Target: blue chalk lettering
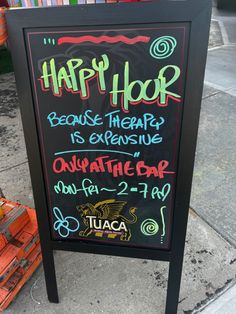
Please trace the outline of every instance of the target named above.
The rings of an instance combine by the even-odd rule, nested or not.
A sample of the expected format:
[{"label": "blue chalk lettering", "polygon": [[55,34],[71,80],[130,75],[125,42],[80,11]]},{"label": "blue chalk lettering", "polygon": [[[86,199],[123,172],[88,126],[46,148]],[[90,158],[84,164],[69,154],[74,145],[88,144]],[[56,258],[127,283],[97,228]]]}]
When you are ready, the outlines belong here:
[{"label": "blue chalk lettering", "polygon": [[103,125],[103,121],[101,116],[98,114],[93,115],[91,110],[86,110],[84,114],[76,115],[72,114],[66,115],[57,115],[57,113],[56,112],[52,112],[48,114],[47,118],[51,127],[62,126],[66,125],[67,126],[92,126],[90,127],[96,126]]}]

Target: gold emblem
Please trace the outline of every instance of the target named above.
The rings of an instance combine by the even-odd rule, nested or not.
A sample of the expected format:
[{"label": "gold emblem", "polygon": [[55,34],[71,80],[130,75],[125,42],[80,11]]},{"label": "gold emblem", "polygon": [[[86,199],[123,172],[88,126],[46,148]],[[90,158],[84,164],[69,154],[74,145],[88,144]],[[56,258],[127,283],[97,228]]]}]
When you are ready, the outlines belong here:
[{"label": "gold emblem", "polygon": [[88,203],[77,206],[77,209],[80,214],[84,224],[87,228],[79,233],[80,236],[87,237],[94,233],[96,237],[103,237],[105,233],[107,237],[113,239],[120,235],[120,241],[129,241],[131,237],[131,230],[126,225],[137,223],[137,216],[134,214],[137,208],[133,207],[129,207],[129,212],[130,218],[125,217],[122,213],[125,209],[127,202],[121,201],[117,201],[114,199],[109,199],[96,203],[95,205]]}]

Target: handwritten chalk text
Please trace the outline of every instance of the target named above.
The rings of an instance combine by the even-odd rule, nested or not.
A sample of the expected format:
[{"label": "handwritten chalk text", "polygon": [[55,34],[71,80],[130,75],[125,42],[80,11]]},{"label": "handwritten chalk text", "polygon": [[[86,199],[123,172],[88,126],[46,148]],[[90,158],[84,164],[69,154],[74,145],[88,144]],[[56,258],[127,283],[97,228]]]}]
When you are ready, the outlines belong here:
[{"label": "handwritten chalk text", "polygon": [[54,96],[61,97],[63,89],[72,94],[79,94],[81,99],[85,100],[90,98],[90,82],[96,80],[99,93],[101,94],[110,93],[110,104],[112,107],[116,107],[120,106],[124,112],[129,112],[130,105],[137,105],[141,103],[148,104],[155,104],[159,106],[168,106],[168,98],[172,98],[174,101],[179,102],[181,97],[180,95],[168,89],[177,81],[180,76],[181,72],[179,67],[175,65],[167,65],[158,70],[155,78],[151,78],[144,81],[138,80],[130,81],[130,66],[129,61],[124,61],[123,75],[116,73],[112,75],[110,73],[106,76],[112,81],[112,90],[107,92],[106,80],[105,75],[109,69],[110,62],[107,54],[102,54],[100,59],[94,57],[91,61],[91,67],[81,67],[84,63],[83,59],[77,58],[71,59],[66,62],[66,66],[60,66],[56,65],[55,59],[51,57],[50,61],[44,61],[42,65],[42,74],[39,79],[41,84],[41,89],[46,92],[51,90]]},{"label": "handwritten chalk text", "polygon": [[110,173],[113,177],[126,176],[130,176],[147,177],[158,177],[162,180],[166,174],[174,175],[174,171],[168,171],[169,162],[166,160],[162,160],[158,162],[152,166],[148,165],[143,161],[134,162],[129,160],[124,162],[120,161],[117,159],[111,159],[110,156],[103,156],[96,158],[92,162],[87,158],[80,158],[73,154],[70,161],[66,161],[64,158],[60,157],[55,159],[52,166],[54,173],[59,174],[65,172],[73,173],[77,172],[88,173]]},{"label": "handwritten chalk text", "polygon": [[168,196],[171,190],[171,184],[167,183],[163,185],[154,186],[150,186],[148,183],[142,182],[137,183],[135,186],[130,186],[126,181],[122,181],[112,189],[110,186],[100,186],[92,181],[90,178],[86,178],[81,181],[81,186],[78,187],[75,183],[65,184],[64,181],[60,180],[54,185],[54,190],[56,194],[71,195],[81,195],[87,197],[89,197],[95,194],[98,195],[102,193],[106,193],[114,195],[115,192],[117,196],[123,196],[128,195],[134,193],[142,195],[143,199],[151,198],[152,199],[158,199],[164,202]]}]

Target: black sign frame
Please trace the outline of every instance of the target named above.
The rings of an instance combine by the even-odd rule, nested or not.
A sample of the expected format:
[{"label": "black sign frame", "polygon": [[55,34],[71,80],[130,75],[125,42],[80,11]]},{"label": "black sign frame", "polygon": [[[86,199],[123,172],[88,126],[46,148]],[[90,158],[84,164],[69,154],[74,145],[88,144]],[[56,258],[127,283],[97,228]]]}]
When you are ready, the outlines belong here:
[{"label": "black sign frame", "polygon": [[[178,304],[188,215],[195,152],[204,74],[207,51],[211,10],[211,0],[196,0],[181,1],[161,0],[157,2],[137,3],[99,4],[35,9],[11,10],[6,14],[9,34],[10,46],[13,58],[15,73],[29,163],[39,230],[48,297],[49,302],[59,303],[53,254],[53,250],[61,250],[149,259],[169,262],[169,271],[166,310],[167,314],[176,313]],[[44,176],[39,144],[39,138],[36,126],[36,118],[34,109],[33,90],[27,58],[26,44],[24,36],[24,30],[29,28],[79,26],[95,26],[131,24],[150,24],[170,22],[186,22],[190,24],[189,50],[186,77],[184,100],[177,169],[176,191],[170,251],[146,248],[134,248],[99,244],[83,241],[55,241],[51,240]]]}]

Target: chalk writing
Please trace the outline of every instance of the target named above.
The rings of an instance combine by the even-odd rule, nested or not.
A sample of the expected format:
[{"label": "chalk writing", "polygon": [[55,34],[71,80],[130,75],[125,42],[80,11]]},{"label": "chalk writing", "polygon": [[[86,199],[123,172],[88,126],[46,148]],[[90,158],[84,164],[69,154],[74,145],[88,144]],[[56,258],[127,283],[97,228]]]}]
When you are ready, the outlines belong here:
[{"label": "chalk writing", "polygon": [[54,185],[54,190],[56,194],[72,195],[83,194],[83,196],[88,197],[94,195],[99,195],[103,191],[107,192],[112,193],[116,192],[116,195],[121,196],[128,195],[131,193],[137,193],[142,195],[143,199],[151,198],[152,199],[158,199],[164,202],[170,193],[171,187],[170,183],[165,183],[162,187],[158,186],[151,186],[144,182],[139,182],[136,187],[132,186],[131,188],[126,181],[119,182],[117,187],[113,188],[109,187],[100,186],[96,184],[89,178],[84,178],[81,183],[81,186],[79,187],[74,183],[69,184],[65,184],[61,179]]},{"label": "chalk writing", "polygon": [[136,176],[141,177],[143,176],[148,178],[153,176],[162,179],[167,175],[172,175],[176,172],[167,170],[169,163],[167,160],[162,160],[158,162],[153,166],[147,165],[145,161],[132,162],[131,160],[123,162],[116,159],[111,159],[110,156],[104,156],[95,158],[95,160],[91,161],[87,158],[80,158],[75,155],[73,155],[68,163],[63,157],[59,157],[54,160],[52,168],[54,173],[59,174],[65,172],[73,173],[77,172],[86,173],[110,173],[113,177],[126,176]]},{"label": "chalk writing", "polygon": [[167,183],[160,189],[159,187],[155,186],[150,190],[147,183],[138,183],[139,186],[142,187],[142,190],[139,190],[139,193],[143,195],[144,198],[147,198],[149,192],[151,195],[150,194],[151,199],[159,199],[163,201],[165,201],[166,198],[169,194],[171,189],[171,185],[168,183]]},{"label": "chalk writing", "polygon": [[162,222],[162,228],[163,230],[161,236],[161,243],[163,243],[163,237],[165,236],[166,232],[165,220],[164,213],[164,209],[166,209],[166,206],[162,206],[160,210]]},{"label": "chalk writing", "polygon": [[90,126],[98,126],[103,124],[102,117],[98,114],[93,115],[91,110],[87,110],[83,113],[85,114],[76,115],[72,114],[68,115],[59,115],[55,112],[50,112],[52,113],[48,114],[47,118],[51,127],[64,126],[64,125],[69,126],[85,126],[83,125]]},{"label": "chalk writing", "polygon": [[148,146],[154,144],[158,144],[162,142],[162,138],[159,133],[152,135],[148,133],[146,134],[133,134],[129,135],[123,134],[117,134],[110,130],[109,130],[102,133],[92,133],[89,138],[89,143],[93,145],[100,144],[104,144],[108,146],[113,145],[119,146],[124,145],[143,145]]},{"label": "chalk writing", "polygon": [[127,117],[121,118],[119,114],[120,114],[121,110],[117,110],[106,113],[104,117],[108,118],[108,122],[109,128],[121,128],[127,130],[135,130],[140,129],[147,130],[150,126],[150,128],[154,128],[155,130],[159,130],[160,126],[164,124],[165,120],[162,116],[158,117],[151,113],[144,113],[142,117]]},{"label": "chalk writing", "polygon": [[60,209],[56,207],[54,207],[53,210],[54,215],[57,219],[54,223],[53,228],[54,226],[54,230],[58,232],[60,236],[64,238],[68,237],[71,232],[73,233],[77,231],[79,231],[78,230],[80,226],[79,221],[75,218],[71,216],[66,216],[65,218],[62,214]]},{"label": "chalk writing", "polygon": [[158,117],[151,113],[144,113],[142,117],[134,117],[136,116],[130,117],[127,116],[123,118],[120,117],[121,110],[116,110],[112,111],[104,115],[104,118],[99,114],[93,114],[92,110],[86,110],[83,114],[77,115],[73,114],[65,115],[59,115],[55,111],[48,114],[47,118],[49,122],[50,127],[67,126],[86,126],[93,127],[103,125],[105,120],[108,120],[108,128],[116,128],[120,129],[121,128],[125,130],[139,130],[137,129],[147,130],[148,128],[152,128],[158,131],[163,124],[164,124],[165,120],[162,116]]},{"label": "chalk writing", "polygon": [[[81,99],[88,99],[90,95],[89,81],[93,80],[95,77],[98,81],[98,87],[100,92],[103,93],[106,89],[104,73],[109,67],[109,58],[105,54],[101,56],[102,60],[97,62],[97,58],[93,58],[91,62],[92,68],[83,68],[76,72],[75,70],[83,64],[83,60],[79,58],[71,59],[66,62],[67,67],[61,67],[58,72],[54,57],[49,62],[45,61],[42,65],[42,71],[43,75],[40,77],[41,87],[44,92],[52,88],[53,95],[60,97],[62,96],[62,87],[64,86],[67,91],[76,94],[80,94]],[[79,78],[77,81],[77,74]]]},{"label": "chalk writing", "polygon": [[150,55],[155,58],[158,59],[164,59],[168,57],[173,53],[175,48],[177,44],[177,42],[175,38],[171,36],[163,36],[158,38],[153,41],[150,47]]},{"label": "chalk writing", "polygon": [[[110,90],[111,99],[110,97],[111,106],[116,108],[120,102],[121,107],[124,112],[129,112],[129,105],[137,105],[141,103],[148,104],[155,104],[159,106],[167,106],[169,97],[178,102],[179,102],[181,97],[176,93],[167,90],[167,88],[176,82],[180,75],[180,70],[178,66],[172,65],[168,65],[160,69],[157,78],[145,80],[144,82],[140,80],[135,80],[130,83],[129,76],[129,68],[130,66],[128,61],[126,61],[124,67],[124,74],[122,78],[121,78],[120,74],[113,74],[113,87],[111,92]],[[133,90],[138,88],[139,90],[138,96],[133,97]],[[167,78],[167,74],[171,69],[173,73],[169,81]],[[152,90],[152,95],[148,97],[148,90]],[[121,90],[119,86],[122,83],[124,87]]]},{"label": "chalk writing", "polygon": [[142,235],[148,236],[152,236],[158,233],[159,229],[159,225],[158,224],[154,219],[149,218],[145,220],[142,223],[140,228],[142,233],[144,234]]},{"label": "chalk writing", "polygon": [[[108,91],[110,94],[110,103],[112,107],[117,107],[119,104],[124,112],[129,112],[129,106],[142,103],[147,104],[156,104],[160,106],[167,106],[169,97],[178,102],[180,101],[180,95],[172,91],[168,90],[178,79],[180,75],[180,68],[175,65],[167,65],[161,68],[156,78],[143,81],[139,80],[130,81],[130,66],[129,61],[124,61],[124,68],[123,77],[117,73],[112,75],[112,90]],[[58,71],[57,69],[54,57],[49,62],[44,61],[42,65],[42,73],[43,73],[39,79],[41,83],[41,89],[46,92],[51,89],[54,96],[61,97],[63,86],[66,91],[75,94],[79,94],[81,99],[84,100],[89,99],[90,95],[90,87],[89,82],[96,79],[99,92],[103,95],[106,91],[106,86],[105,73],[109,68],[110,63],[109,58],[106,54],[102,54],[99,62],[96,57],[92,59],[90,68],[80,68],[84,62],[83,59],[77,58],[71,59],[66,62],[66,66],[61,66]],[[138,88],[139,90],[138,96],[134,96],[134,89]],[[119,87],[122,83],[123,88]],[[152,91],[152,95],[150,96],[150,91]],[[173,75],[170,77],[170,72]]]},{"label": "chalk writing", "polygon": [[84,150],[73,150],[58,152],[54,153],[55,156],[67,154],[73,153],[84,152],[104,152],[111,153],[122,154],[126,155],[133,156],[135,157],[137,153],[136,151],[134,154],[122,151],[110,150],[93,149],[86,149]]},{"label": "chalk writing", "polygon": [[139,42],[148,43],[150,39],[150,37],[146,36],[138,36],[131,38],[122,35],[114,36],[106,36],[108,35],[97,36],[85,35],[87,36],[73,37],[62,37],[58,39],[58,45],[60,45],[68,43],[77,44],[87,42],[91,42],[97,44],[104,42],[112,44],[116,43],[120,43],[120,42],[131,45],[135,44]]}]

